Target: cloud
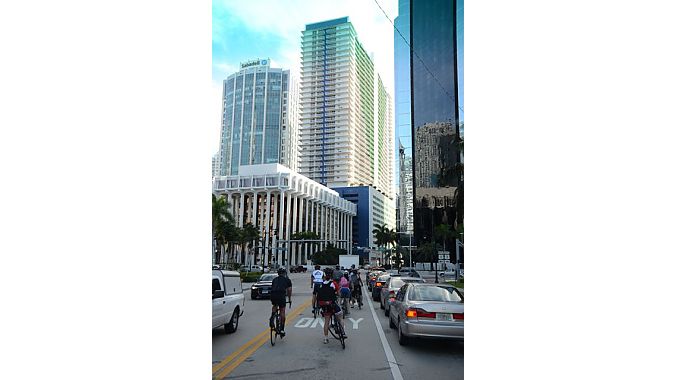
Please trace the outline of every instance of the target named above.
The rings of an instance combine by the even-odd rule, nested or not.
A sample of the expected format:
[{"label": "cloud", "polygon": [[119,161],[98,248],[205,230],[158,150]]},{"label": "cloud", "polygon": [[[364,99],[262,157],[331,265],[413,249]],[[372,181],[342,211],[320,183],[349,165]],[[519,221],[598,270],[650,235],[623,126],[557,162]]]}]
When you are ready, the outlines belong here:
[{"label": "cloud", "polygon": [[[348,16],[353,25],[362,44],[369,53],[373,53],[376,70],[381,76],[389,92],[393,94],[394,69],[393,64],[393,44],[394,28],[373,0],[348,0],[339,2],[328,0],[296,0],[276,1],[270,0],[242,1],[214,0],[213,10],[214,24],[214,43],[227,51],[236,48],[228,43],[229,38],[235,38],[237,33],[248,33],[274,38],[278,56],[269,56],[284,68],[291,68],[293,72],[298,73],[300,64],[300,48],[301,34],[306,24]],[[397,0],[377,0],[393,21],[398,14]],[[238,63],[227,61],[229,65],[236,67]],[[261,51],[261,55],[270,55],[268,51]],[[218,64],[226,65],[225,61]]]}]

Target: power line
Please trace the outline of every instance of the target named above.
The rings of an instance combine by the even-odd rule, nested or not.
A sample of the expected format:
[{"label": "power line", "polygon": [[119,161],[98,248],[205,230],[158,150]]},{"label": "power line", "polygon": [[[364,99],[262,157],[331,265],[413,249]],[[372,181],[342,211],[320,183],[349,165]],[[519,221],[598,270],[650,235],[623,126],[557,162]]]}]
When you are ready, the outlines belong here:
[{"label": "power line", "polygon": [[[409,48],[423,65],[427,71],[435,80],[439,86],[451,101],[454,101],[454,99],[448,92],[438,79],[431,71],[422,59],[417,53],[411,46],[407,40],[393,22],[378,2],[377,0],[373,0],[380,9],[386,18],[392,25],[399,35]],[[458,104],[459,109],[464,113],[464,109]]]}]

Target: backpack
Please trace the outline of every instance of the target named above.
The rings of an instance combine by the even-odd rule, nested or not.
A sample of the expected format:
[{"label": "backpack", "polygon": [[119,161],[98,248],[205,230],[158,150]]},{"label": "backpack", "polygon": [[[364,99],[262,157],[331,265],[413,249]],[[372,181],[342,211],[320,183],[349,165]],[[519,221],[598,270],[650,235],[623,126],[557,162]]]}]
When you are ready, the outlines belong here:
[{"label": "backpack", "polygon": [[335,291],[331,286],[331,282],[327,283],[322,283],[322,285],[319,289],[317,293],[317,299],[321,301],[333,301],[336,299],[336,295]]},{"label": "backpack", "polygon": [[349,286],[349,282],[344,276],[340,281],[340,287],[343,288],[348,288]]}]

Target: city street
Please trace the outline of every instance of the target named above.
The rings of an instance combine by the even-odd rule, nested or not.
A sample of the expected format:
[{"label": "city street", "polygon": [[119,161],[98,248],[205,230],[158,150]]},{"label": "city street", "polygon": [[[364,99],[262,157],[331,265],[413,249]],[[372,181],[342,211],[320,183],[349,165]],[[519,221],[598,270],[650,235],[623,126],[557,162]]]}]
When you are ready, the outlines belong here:
[{"label": "city street", "polygon": [[311,310],[311,292],[308,273],[290,275],[293,285],[292,309],[287,310],[286,337],[272,347],[269,338],[268,320],[271,308],[270,300],[251,300],[249,291],[245,291],[245,312],[240,321],[238,330],[232,334],[225,334],[222,329],[214,330],[212,348],[213,378],[272,379],[286,378],[305,379],[315,379],[325,377],[330,374],[338,374],[342,378],[397,379],[412,379],[422,377],[453,379],[463,379],[463,342],[419,340],[405,347],[399,345],[395,330],[389,329],[388,320],[378,305],[365,296],[363,309],[351,309],[345,321],[347,337],[345,351],[341,347],[340,342],[329,335],[329,344],[323,344],[322,317],[314,319]]}]

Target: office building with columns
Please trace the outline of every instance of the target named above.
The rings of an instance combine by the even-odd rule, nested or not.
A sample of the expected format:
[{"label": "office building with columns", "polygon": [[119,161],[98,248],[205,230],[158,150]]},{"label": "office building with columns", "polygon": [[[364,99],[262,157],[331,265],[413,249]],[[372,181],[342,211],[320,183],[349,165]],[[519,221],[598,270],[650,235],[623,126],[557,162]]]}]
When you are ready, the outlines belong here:
[{"label": "office building with columns", "polygon": [[[225,196],[231,205],[233,214],[237,226],[241,227],[249,223],[258,228],[262,239],[257,243],[252,256],[247,258],[244,264],[251,263],[258,265],[305,265],[310,263],[309,259],[314,252],[324,249],[328,243],[351,252],[353,219],[356,215],[356,205],[340,197],[338,193],[282,165],[276,164],[261,164],[257,165],[240,165],[237,175],[221,176],[213,179],[213,194]],[[316,232],[320,238],[314,245],[308,242],[292,241],[292,237],[296,232]]]}]

